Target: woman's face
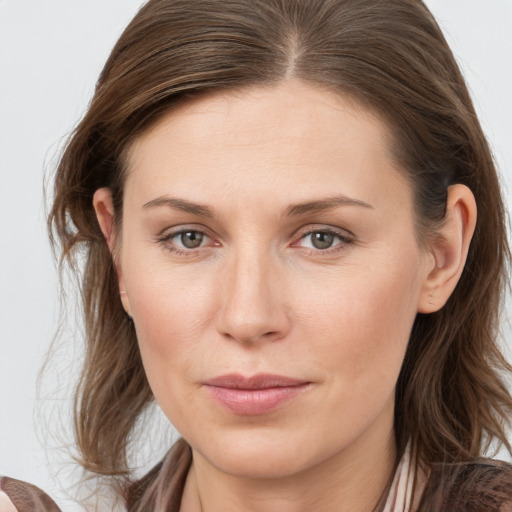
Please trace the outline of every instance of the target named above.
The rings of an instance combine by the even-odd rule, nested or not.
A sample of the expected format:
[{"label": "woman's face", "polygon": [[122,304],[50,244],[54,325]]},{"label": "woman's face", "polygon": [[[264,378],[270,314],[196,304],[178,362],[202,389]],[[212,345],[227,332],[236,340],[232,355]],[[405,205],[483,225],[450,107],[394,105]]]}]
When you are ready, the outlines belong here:
[{"label": "woman's face", "polygon": [[374,115],[353,102],[316,87],[293,81],[275,87],[212,95],[179,107],[134,143],[129,154],[119,257],[120,282],[125,308],[132,315],[148,380],[161,409],[193,448],[195,457],[226,473],[251,476],[285,476],[303,471],[335,458],[353,458],[392,441],[394,390],[431,261],[417,245],[411,188],[393,160],[385,126]]}]

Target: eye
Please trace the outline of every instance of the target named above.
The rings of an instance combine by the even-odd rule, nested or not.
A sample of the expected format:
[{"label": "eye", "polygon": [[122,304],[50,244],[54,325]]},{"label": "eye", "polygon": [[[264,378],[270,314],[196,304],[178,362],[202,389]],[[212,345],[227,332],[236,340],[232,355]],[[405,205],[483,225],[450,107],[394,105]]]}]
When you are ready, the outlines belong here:
[{"label": "eye", "polygon": [[311,230],[301,235],[299,240],[292,245],[294,246],[317,251],[329,252],[329,250],[335,250],[340,249],[348,244],[352,243],[352,239],[347,236],[332,229],[323,229]]},{"label": "eye", "polygon": [[201,230],[182,228],[182,229],[165,234],[157,240],[166,248],[166,249],[173,253],[185,255],[196,252],[195,250],[210,246],[216,246],[220,244],[214,240]]},{"label": "eye", "polygon": [[311,246],[314,248],[321,250],[327,249],[333,246],[333,244],[337,241],[335,235],[331,233],[327,232],[322,232],[318,231],[305,236],[304,239],[309,239]]},{"label": "eye", "polygon": [[176,244],[188,249],[193,249],[199,247],[202,243],[205,237],[204,233],[197,231],[184,231],[171,238]]}]

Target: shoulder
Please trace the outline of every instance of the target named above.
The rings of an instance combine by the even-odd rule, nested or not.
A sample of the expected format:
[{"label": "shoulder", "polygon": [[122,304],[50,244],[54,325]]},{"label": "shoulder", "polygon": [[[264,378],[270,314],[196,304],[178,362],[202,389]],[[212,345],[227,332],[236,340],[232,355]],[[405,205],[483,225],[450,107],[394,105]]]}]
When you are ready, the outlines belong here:
[{"label": "shoulder", "polygon": [[50,497],[37,487],[29,483],[14,479],[0,476],[0,512],[61,512],[57,505]]},{"label": "shoulder", "polygon": [[420,505],[419,511],[434,510],[441,512],[446,512],[456,510],[463,510],[469,512],[512,512],[512,466],[504,462],[487,459],[480,459],[475,461],[455,464],[440,464],[432,467],[431,474]]}]

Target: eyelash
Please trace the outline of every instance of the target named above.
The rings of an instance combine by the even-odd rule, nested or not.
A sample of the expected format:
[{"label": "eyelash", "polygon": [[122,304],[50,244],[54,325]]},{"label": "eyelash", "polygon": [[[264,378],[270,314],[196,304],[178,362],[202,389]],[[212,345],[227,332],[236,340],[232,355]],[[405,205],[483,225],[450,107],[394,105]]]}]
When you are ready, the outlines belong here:
[{"label": "eyelash", "polygon": [[[293,235],[296,241],[291,244],[292,247],[301,247],[296,245],[299,242],[316,233],[320,233],[334,236],[339,242],[332,246],[325,249],[303,248],[301,249],[308,253],[318,255],[326,255],[342,251],[349,245],[354,244],[354,240],[353,235],[346,232],[342,232],[332,228],[326,227],[318,227],[314,228],[309,228],[301,233]],[[198,255],[198,252],[205,247],[203,245],[196,248],[187,249],[183,249],[173,244],[169,244],[172,239],[185,233],[192,233],[199,234],[205,237],[212,239],[204,230],[191,228],[180,228],[179,230],[170,232],[158,238],[157,241],[168,251],[179,256],[183,256],[188,257]],[[220,243],[216,242],[212,246],[220,246]]]}]

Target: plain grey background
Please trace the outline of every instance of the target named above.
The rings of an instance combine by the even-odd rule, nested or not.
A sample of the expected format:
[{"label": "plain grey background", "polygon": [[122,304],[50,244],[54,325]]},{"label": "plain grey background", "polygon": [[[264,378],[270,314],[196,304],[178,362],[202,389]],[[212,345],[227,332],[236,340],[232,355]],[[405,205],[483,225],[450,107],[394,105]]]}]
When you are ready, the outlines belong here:
[{"label": "plain grey background", "polygon": [[[78,334],[69,328],[63,332],[61,346],[41,388],[36,393],[36,378],[56,329],[59,309],[57,276],[46,235],[42,189],[44,173],[50,172],[63,139],[81,116],[92,94],[95,81],[112,46],[141,3],[141,0],[0,0],[0,473],[32,482],[54,495],[65,510],[82,510],[67,500],[60,487],[68,487],[72,481],[65,453],[54,448],[60,441],[47,435],[52,429],[65,432],[69,411],[68,393],[72,384],[67,375],[74,372],[80,355],[74,347],[73,339]],[[427,4],[437,18],[463,69],[485,131],[491,143],[503,180],[508,206],[512,187],[512,11],[512,0],[427,0]],[[67,305],[71,327],[75,322],[73,314],[74,304],[71,298]],[[512,342],[509,328],[505,326],[505,337],[510,355]]]}]

